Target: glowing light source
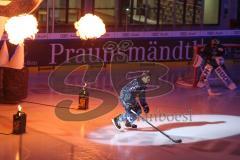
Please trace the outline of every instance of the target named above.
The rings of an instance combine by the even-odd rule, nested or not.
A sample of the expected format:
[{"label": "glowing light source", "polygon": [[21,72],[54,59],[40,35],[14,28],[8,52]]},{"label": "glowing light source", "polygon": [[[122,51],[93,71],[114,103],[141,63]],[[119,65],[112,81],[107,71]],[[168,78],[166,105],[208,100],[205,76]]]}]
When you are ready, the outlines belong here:
[{"label": "glowing light source", "polygon": [[84,17],[80,18],[80,20],[74,23],[74,25],[77,30],[76,34],[82,39],[86,40],[89,39],[93,39],[98,38],[104,34],[106,33],[105,25],[102,20],[102,19],[95,15],[90,14],[86,14]]},{"label": "glowing light source", "polygon": [[4,31],[5,24],[8,19],[8,17],[0,16],[0,41],[2,37],[2,35]]},{"label": "glowing light source", "polygon": [[18,111],[21,112],[22,112],[22,108],[21,105],[18,105]]},{"label": "glowing light source", "polygon": [[11,0],[0,0],[0,5],[5,6],[9,4],[10,2],[11,4]]},{"label": "glowing light source", "polygon": [[26,125],[27,117],[26,113],[22,112],[22,108],[21,105],[18,105],[18,111],[17,113],[13,115],[13,132],[11,133],[16,134],[22,134],[26,132]]},{"label": "glowing light source", "polygon": [[9,41],[11,43],[16,45],[24,42],[24,40],[28,38],[33,39],[35,38],[35,34],[38,32],[37,25],[38,27],[38,23],[36,19],[33,15],[29,15],[25,14],[23,15],[21,15],[13,17],[8,20],[5,25],[5,29],[8,35]]},{"label": "glowing light source", "polygon": [[83,110],[88,109],[89,103],[89,94],[87,88],[86,90],[87,83],[84,83],[84,85],[82,89],[80,90],[79,95],[79,100],[78,109],[82,109]]}]

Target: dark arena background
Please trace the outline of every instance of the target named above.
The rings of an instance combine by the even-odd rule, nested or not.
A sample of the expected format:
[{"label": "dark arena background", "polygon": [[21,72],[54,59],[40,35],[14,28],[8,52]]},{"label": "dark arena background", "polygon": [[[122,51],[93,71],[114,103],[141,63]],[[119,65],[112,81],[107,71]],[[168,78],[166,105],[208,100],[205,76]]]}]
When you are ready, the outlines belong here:
[{"label": "dark arena background", "polygon": [[[240,1],[236,0],[84,0],[0,0],[0,160],[121,160],[125,159],[134,160],[199,160],[238,160],[240,156],[240,69]],[[29,15],[34,15],[37,28],[21,40],[22,32],[31,30],[31,25],[25,21],[19,24],[14,19]],[[82,21],[88,12],[99,17],[86,24]],[[90,34],[98,32],[102,26],[105,31],[98,36]],[[151,79],[148,84],[147,78]],[[132,122],[133,117],[137,119]]]}]

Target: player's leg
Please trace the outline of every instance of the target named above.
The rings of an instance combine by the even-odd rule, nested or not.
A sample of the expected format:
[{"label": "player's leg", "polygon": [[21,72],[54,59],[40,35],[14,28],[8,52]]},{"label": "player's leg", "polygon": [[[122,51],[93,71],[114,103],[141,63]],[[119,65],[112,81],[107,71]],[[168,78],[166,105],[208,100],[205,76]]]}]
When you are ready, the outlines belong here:
[{"label": "player's leg", "polygon": [[116,129],[121,130],[122,126],[121,128],[121,124],[119,120],[119,117],[122,116],[121,114],[116,117],[112,119],[112,121]]},{"label": "player's leg", "polygon": [[112,121],[115,127],[119,130],[123,129],[122,125],[121,124],[126,122],[127,120],[128,115],[129,117],[128,113],[130,110],[130,108],[132,105],[133,104],[127,101],[125,101],[125,99],[120,96],[120,101],[126,112],[122,114],[120,114],[116,117],[112,119]]},{"label": "player's leg", "polygon": [[125,125],[125,127],[133,128],[137,128],[137,125],[135,124],[134,123],[138,117],[137,115],[140,115],[142,112],[142,110],[139,104],[137,103],[135,103],[133,107],[131,109],[136,113],[138,114],[136,115],[131,112],[131,110],[128,110],[126,114],[127,119]]},{"label": "player's leg", "polygon": [[[201,87],[200,88],[207,86],[205,85],[208,84],[208,79],[211,73],[213,68],[210,64],[206,64],[206,66],[205,66],[203,71],[201,75],[198,84],[197,82],[197,87]],[[209,85],[208,86],[209,88]]]},{"label": "player's leg", "polygon": [[231,90],[233,90],[237,88],[236,84],[234,83],[230,77],[228,72],[224,64],[224,58],[222,57],[215,57],[215,59],[216,67],[215,72],[219,78],[225,85],[225,86]]},{"label": "player's leg", "polygon": [[227,73],[222,66],[218,66],[215,70],[215,72],[219,78],[225,85],[225,86],[231,90],[233,90],[237,88],[236,84],[235,84]]}]

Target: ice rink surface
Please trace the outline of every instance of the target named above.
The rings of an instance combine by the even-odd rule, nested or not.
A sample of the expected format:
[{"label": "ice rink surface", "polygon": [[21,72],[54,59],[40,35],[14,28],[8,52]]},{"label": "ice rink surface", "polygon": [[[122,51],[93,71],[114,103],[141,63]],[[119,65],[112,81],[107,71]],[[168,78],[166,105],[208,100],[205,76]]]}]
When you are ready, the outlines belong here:
[{"label": "ice rink surface", "polygon": [[[211,86],[213,91],[223,93],[219,96],[209,96],[205,88],[201,89],[181,86],[174,84],[179,77],[191,77],[192,68],[186,62],[178,63],[170,63],[157,64],[147,63],[116,64],[112,66],[107,65],[104,69],[99,70],[97,65],[89,68],[89,79],[90,97],[89,110],[85,111],[77,110],[78,100],[78,95],[66,93],[59,77],[51,77],[54,70],[45,70],[39,71],[35,68],[30,68],[29,89],[29,96],[21,103],[23,110],[27,115],[27,132],[22,135],[3,135],[12,132],[12,117],[17,111],[17,104],[0,104],[0,147],[0,160],[83,160],[88,159],[120,160],[124,159],[135,160],[153,159],[170,160],[187,160],[194,159],[217,160],[221,159],[238,160],[240,157],[240,87],[233,91],[226,89],[222,83],[217,79],[214,74],[211,78]],[[111,122],[112,118],[123,112],[123,108],[118,101],[118,93],[121,86],[132,78],[136,77],[142,70],[147,71],[151,71],[154,78],[147,98],[150,108],[150,114],[143,116],[160,129],[169,135],[174,138],[182,138],[183,144],[175,144],[141,120],[137,120],[138,129],[126,129],[122,132],[117,131],[113,126]],[[63,82],[74,87],[81,86],[83,83],[82,77],[86,75],[84,66],[70,73]],[[239,86],[240,79],[239,63],[228,62],[227,67],[237,85]],[[48,82],[53,82],[59,87],[53,88]],[[67,66],[64,71],[58,71],[56,76],[68,70]],[[97,109],[104,103],[101,110]],[[90,76],[95,74],[95,78]]]}]

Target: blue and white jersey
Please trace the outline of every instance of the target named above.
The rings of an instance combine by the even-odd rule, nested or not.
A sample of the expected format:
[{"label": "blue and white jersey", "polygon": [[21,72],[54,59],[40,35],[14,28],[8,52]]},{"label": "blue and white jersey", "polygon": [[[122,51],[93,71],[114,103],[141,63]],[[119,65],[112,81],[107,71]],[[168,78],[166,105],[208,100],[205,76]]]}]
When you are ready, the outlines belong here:
[{"label": "blue and white jersey", "polygon": [[139,97],[139,100],[142,107],[148,106],[147,105],[145,95],[145,91],[147,87],[146,86],[142,81],[140,78],[139,78],[131,81],[123,87],[120,93],[120,97],[119,97],[125,108],[126,107],[131,107],[133,105],[138,105],[136,98],[137,97]]}]

